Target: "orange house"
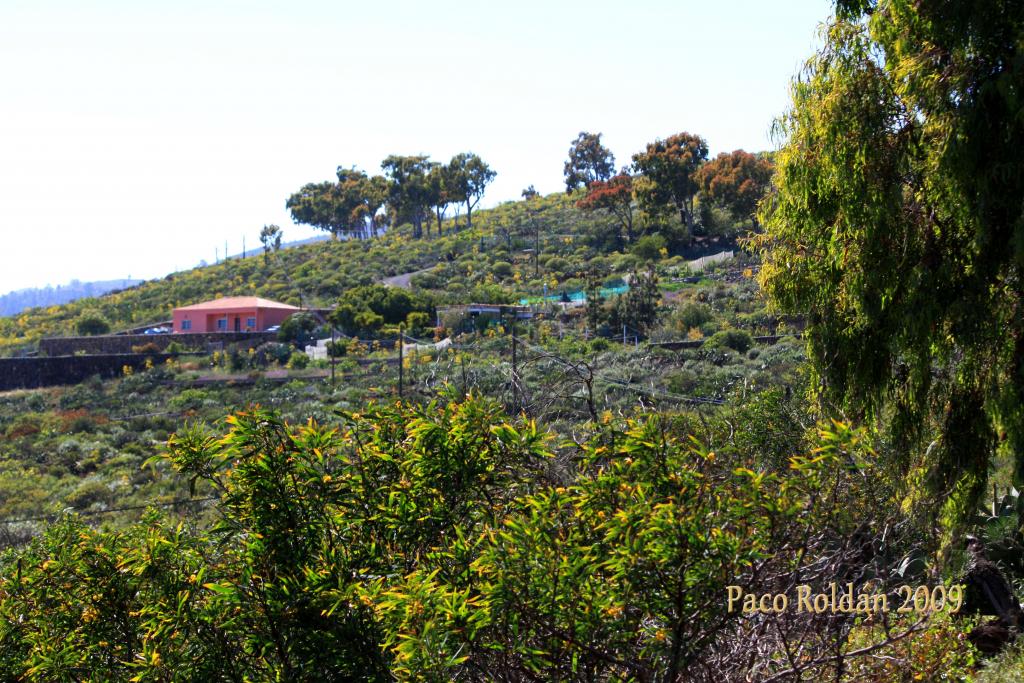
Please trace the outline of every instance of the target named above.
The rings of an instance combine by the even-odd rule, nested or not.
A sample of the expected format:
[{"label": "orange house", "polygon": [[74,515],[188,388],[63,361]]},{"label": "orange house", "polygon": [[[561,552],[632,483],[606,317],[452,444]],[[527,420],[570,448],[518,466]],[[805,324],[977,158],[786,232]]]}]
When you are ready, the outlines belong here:
[{"label": "orange house", "polygon": [[248,332],[263,331],[270,327],[283,323],[287,318],[301,309],[289,305],[257,297],[226,297],[210,301],[174,309],[173,314],[173,333],[225,332]]}]

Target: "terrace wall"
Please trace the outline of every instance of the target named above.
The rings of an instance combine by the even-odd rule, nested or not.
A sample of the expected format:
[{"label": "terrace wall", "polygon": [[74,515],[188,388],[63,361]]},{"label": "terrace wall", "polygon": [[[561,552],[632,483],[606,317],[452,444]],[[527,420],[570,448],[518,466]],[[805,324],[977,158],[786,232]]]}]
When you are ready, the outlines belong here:
[{"label": "terrace wall", "polygon": [[0,358],[0,391],[37,388],[49,386],[77,384],[94,375],[106,378],[122,375],[125,365],[139,371],[149,359],[155,364],[163,363],[174,354],[155,353],[153,354],[110,354],[75,356],[21,358]]},{"label": "terrace wall", "polygon": [[133,354],[133,348],[143,347],[152,344],[161,352],[172,342],[177,341],[187,349],[196,349],[204,352],[234,344],[254,346],[277,339],[277,332],[217,332],[207,333],[108,335],[77,337],[52,337],[39,340],[39,353],[53,357],[80,354]]}]

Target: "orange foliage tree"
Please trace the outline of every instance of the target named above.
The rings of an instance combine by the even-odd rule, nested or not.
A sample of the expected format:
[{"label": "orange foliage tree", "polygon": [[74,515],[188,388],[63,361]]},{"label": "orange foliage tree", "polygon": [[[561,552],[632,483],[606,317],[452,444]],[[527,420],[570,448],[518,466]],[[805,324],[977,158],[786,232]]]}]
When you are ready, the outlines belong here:
[{"label": "orange foliage tree", "polygon": [[591,183],[585,196],[576,203],[578,208],[589,211],[601,209],[609,211],[618,221],[622,230],[619,238],[629,243],[634,239],[633,226],[633,179],[628,173],[623,172],[606,181],[597,180]]}]

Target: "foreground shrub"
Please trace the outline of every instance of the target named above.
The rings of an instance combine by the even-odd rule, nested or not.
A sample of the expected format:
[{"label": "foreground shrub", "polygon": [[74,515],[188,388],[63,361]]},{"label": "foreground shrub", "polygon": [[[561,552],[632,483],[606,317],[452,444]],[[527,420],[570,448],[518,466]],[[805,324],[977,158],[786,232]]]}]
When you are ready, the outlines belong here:
[{"label": "foreground shrub", "polygon": [[[507,421],[495,403],[472,398],[461,403],[371,406],[363,413],[343,413],[334,425],[289,426],[277,414],[256,408],[230,417],[223,437],[192,426],[169,439],[169,463],[193,484],[218,492],[218,521],[207,530],[169,523],[156,513],[124,531],[96,532],[74,518],[62,520],[21,551],[9,551],[0,564],[0,678],[7,680],[202,681],[567,680],[626,681],[730,680],[751,674],[751,644],[758,646],[758,672],[813,680],[851,668],[843,659],[872,634],[847,615],[780,616],[776,622],[727,610],[726,586],[739,584],[751,591],[792,591],[794,583],[878,579],[905,548],[904,533],[885,521],[881,546],[871,527],[893,497],[885,489],[869,488],[873,458],[862,434],[838,423],[820,431],[812,457],[792,458],[788,470],[762,470],[755,456],[764,438],[709,426],[714,451],[688,435],[693,427],[685,418],[644,418],[616,428],[606,420],[588,438],[554,456],[547,438],[528,420]],[[912,663],[916,649],[888,649],[886,654]],[[809,655],[794,659],[793,647]]]}]

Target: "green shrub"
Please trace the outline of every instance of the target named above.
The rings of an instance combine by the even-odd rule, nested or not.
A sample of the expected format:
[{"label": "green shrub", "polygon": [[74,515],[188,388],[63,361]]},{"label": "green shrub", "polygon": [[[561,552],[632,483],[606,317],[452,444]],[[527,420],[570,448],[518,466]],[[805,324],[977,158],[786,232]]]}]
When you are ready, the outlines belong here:
[{"label": "green shrub", "polygon": [[319,325],[318,319],[308,313],[301,312],[291,315],[282,323],[278,332],[278,338],[281,343],[294,344],[300,347],[310,344],[314,340],[313,333]]},{"label": "green shrub", "polygon": [[165,347],[164,352],[171,354],[182,354],[187,353],[191,350],[182,343],[176,340],[171,342]]},{"label": "green shrub", "polygon": [[287,363],[287,367],[290,369],[301,370],[308,367],[310,360],[309,356],[302,352],[297,351],[292,353]]},{"label": "green shrub", "polygon": [[680,307],[676,313],[676,318],[678,322],[680,330],[684,332],[694,328],[700,329],[706,323],[713,319],[713,314],[710,308],[703,304],[689,302]]},{"label": "green shrub", "polygon": [[646,235],[637,240],[633,246],[631,251],[635,256],[643,261],[655,261],[661,259],[661,250],[666,248],[666,242],[664,238],[658,234]]},{"label": "green shrub", "polygon": [[348,352],[349,344],[349,340],[345,339],[341,339],[331,342],[326,342],[326,349],[329,357],[338,358],[346,356]]},{"label": "green shrub", "polygon": [[729,348],[741,353],[745,353],[753,344],[753,339],[749,332],[744,330],[732,329],[718,331],[710,337],[706,342],[705,347],[710,349],[724,347]]},{"label": "green shrub", "polygon": [[491,272],[497,279],[504,279],[512,277],[513,273],[513,268],[512,264],[506,261],[495,261],[491,267]]},{"label": "green shrub", "polygon": [[356,313],[353,322],[356,329],[359,333],[376,333],[383,325],[386,319],[381,315],[369,310],[364,310]]},{"label": "green shrub", "polygon": [[416,311],[408,313],[405,323],[406,328],[410,334],[419,334],[430,325],[431,321],[429,314],[421,311]]},{"label": "green shrub", "polygon": [[559,257],[551,257],[545,265],[545,268],[550,271],[556,273],[564,273],[568,269],[570,264],[566,259]]},{"label": "green shrub", "polygon": [[80,484],[77,489],[68,496],[67,500],[67,504],[76,509],[85,509],[97,503],[108,503],[111,497],[111,491],[104,483],[94,480],[88,480]]},{"label": "green shrub", "polygon": [[93,312],[86,312],[76,320],[75,328],[78,334],[84,336],[90,336],[101,335],[109,333],[111,328],[109,323],[104,317],[97,313]]},{"label": "green shrub", "polygon": [[209,393],[203,389],[195,388],[191,388],[183,390],[167,402],[171,408],[179,410],[193,410],[201,408],[210,397]]}]

